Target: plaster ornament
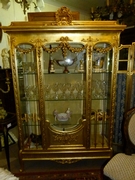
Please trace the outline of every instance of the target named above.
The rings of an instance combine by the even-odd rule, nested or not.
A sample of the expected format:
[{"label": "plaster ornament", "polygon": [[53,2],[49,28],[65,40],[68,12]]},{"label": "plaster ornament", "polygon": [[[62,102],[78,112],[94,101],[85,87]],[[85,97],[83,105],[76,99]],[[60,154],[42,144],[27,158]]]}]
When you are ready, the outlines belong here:
[{"label": "plaster ornament", "polygon": [[3,68],[4,69],[10,68],[9,57],[9,53],[7,48],[3,48],[5,49],[2,49],[1,54],[2,58]]}]

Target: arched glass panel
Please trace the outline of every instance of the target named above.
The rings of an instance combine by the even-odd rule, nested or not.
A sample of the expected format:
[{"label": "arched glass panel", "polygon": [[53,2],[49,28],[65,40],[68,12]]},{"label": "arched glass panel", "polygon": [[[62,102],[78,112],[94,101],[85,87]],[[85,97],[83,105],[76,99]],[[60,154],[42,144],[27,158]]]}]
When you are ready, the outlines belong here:
[{"label": "arched glass panel", "polygon": [[78,126],[80,122],[83,118],[82,118],[85,107],[84,102],[85,96],[84,92],[86,67],[86,54],[85,56],[86,51],[84,45],[79,43],[59,44],[61,43],[53,43],[47,44],[43,47],[43,55],[44,63],[43,61],[44,71],[44,91],[45,103],[46,119],[49,120],[51,127],[57,130],[64,131],[70,131],[74,128]]},{"label": "arched glass panel", "polygon": [[92,105],[91,118],[91,136],[92,138],[90,144],[91,142],[91,148],[95,148],[108,147],[108,141],[110,133],[109,129],[111,121],[111,116],[110,112],[111,104],[111,89],[112,83],[111,85],[112,69],[112,58],[113,60],[112,53],[112,48],[110,44],[105,42],[100,42],[102,43],[98,43],[93,47],[92,58],[92,89],[91,87],[92,95],[92,102],[91,107]]},{"label": "arched glass panel", "polygon": [[18,75],[19,91],[20,97],[20,101],[23,129],[24,143],[24,147],[27,148],[40,148],[41,146],[41,138],[36,138],[41,136],[40,120],[39,115],[39,100],[38,87],[37,83],[38,83],[37,73],[37,69],[36,56],[35,57],[36,52],[34,46],[30,44],[19,44],[16,48],[16,56]]}]

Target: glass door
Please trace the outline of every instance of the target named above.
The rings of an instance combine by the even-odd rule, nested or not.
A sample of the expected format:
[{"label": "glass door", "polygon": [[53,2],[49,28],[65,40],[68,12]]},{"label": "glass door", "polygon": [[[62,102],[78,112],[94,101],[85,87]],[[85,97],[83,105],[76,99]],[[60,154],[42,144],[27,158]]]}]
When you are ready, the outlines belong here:
[{"label": "glass door", "polygon": [[37,67],[36,55],[36,51],[33,45],[29,44],[19,44],[16,48],[16,58],[17,62],[18,80],[19,87],[20,101],[20,110],[23,133],[24,148],[29,149],[37,149],[41,148],[42,145],[41,140],[40,116],[39,113],[39,99],[38,86]]},{"label": "glass door", "polygon": [[50,124],[51,128],[57,131],[71,131],[78,126],[81,122],[83,118],[84,109],[85,109],[84,101],[86,97],[85,94],[85,78],[86,78],[85,74],[86,62],[85,53],[86,53],[84,45],[79,43],[51,43],[43,46],[43,56],[44,78],[44,90],[45,104],[46,120],[48,120]]},{"label": "glass door", "polygon": [[107,148],[109,145],[110,129],[109,131],[111,119],[110,121],[111,96],[111,91],[112,83],[111,85],[112,77],[112,48],[110,44],[105,42],[101,42],[103,43],[98,43],[94,45],[93,49],[92,58],[92,87],[91,91],[92,99],[91,122],[91,140],[90,138],[91,144],[91,148]]}]

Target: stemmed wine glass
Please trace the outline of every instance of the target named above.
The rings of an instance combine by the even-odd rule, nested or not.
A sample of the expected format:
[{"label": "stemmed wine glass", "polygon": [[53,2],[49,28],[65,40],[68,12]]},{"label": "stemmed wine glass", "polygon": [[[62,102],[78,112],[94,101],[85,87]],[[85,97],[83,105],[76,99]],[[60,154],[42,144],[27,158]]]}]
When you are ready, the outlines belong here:
[{"label": "stemmed wine glass", "polygon": [[82,82],[78,82],[76,83],[77,97],[79,98],[83,98],[83,94],[84,86]]},{"label": "stemmed wine glass", "polygon": [[74,99],[75,98],[76,88],[74,83],[72,83],[70,87],[70,95],[71,99]]},{"label": "stemmed wine glass", "polygon": [[52,89],[54,92],[54,99],[58,100],[57,99],[59,98],[58,91],[58,83],[54,83],[53,85],[52,83]]},{"label": "stemmed wine glass", "polygon": [[62,88],[62,99],[66,99],[66,92],[67,88],[66,83],[63,83]]},{"label": "stemmed wine glass", "polygon": [[107,83],[104,79],[101,84],[101,86],[102,94],[103,98],[107,98]]},{"label": "stemmed wine glass", "polygon": [[51,86],[48,84],[44,86],[45,92],[45,99],[49,99],[50,98],[50,94]]}]

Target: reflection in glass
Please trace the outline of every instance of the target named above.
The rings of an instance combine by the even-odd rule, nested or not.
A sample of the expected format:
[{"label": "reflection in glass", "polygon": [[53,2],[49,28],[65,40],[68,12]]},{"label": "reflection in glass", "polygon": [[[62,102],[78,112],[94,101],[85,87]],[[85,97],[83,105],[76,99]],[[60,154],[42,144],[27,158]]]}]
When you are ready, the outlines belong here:
[{"label": "reflection in glass", "polygon": [[[48,72],[51,73],[59,73],[63,72],[64,73],[81,72],[83,73],[85,70],[85,62],[86,58],[85,52],[86,54],[85,48],[86,48],[83,44],[75,43],[61,42],[62,43],[57,43],[45,44],[47,45],[43,46],[44,54],[43,58],[47,58],[45,57],[49,56],[49,63],[44,66],[48,65]],[[44,68],[46,69],[46,67]],[[46,72],[46,70],[44,71]]]},{"label": "reflection in glass", "polygon": [[104,80],[93,80],[92,83],[92,98],[100,99],[101,98],[107,98],[108,92],[108,85],[106,81]]},{"label": "reflection in glass", "polygon": [[127,72],[127,68],[128,62],[127,61],[119,61],[118,70],[126,70]]},{"label": "reflection in glass", "polygon": [[20,102],[21,104],[21,111],[23,124],[24,142],[24,148],[35,148],[41,147],[41,139],[38,138],[41,137],[41,131],[39,113],[39,101],[38,103],[39,95],[37,83],[37,76],[36,71],[37,73],[36,57],[34,56],[35,52],[33,45],[29,44],[21,44],[16,47],[16,56],[18,71],[19,88],[21,96]]},{"label": "reflection in glass", "polygon": [[103,70],[103,69],[105,58],[104,59],[105,54],[101,53],[94,53],[93,66],[93,71],[98,72],[102,72]]},{"label": "reflection in glass", "polygon": [[25,97],[24,98],[28,100],[37,100],[38,98],[38,90],[37,86],[25,86],[24,90],[25,94]]},{"label": "reflection in glass", "polygon": [[126,48],[124,48],[120,50],[119,53],[119,59],[122,60],[127,60],[128,58],[128,50],[130,49]]},{"label": "reflection in glass", "polygon": [[93,72],[104,72],[112,70],[110,69],[111,67],[110,68],[111,64],[111,60],[110,58],[112,54],[112,48],[110,44],[108,43],[97,43],[94,47],[93,55],[92,64],[93,68]]},{"label": "reflection in glass", "polygon": [[35,73],[37,68],[36,67],[36,63],[32,62],[22,62],[23,73]]}]

